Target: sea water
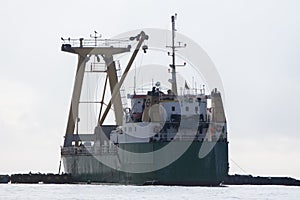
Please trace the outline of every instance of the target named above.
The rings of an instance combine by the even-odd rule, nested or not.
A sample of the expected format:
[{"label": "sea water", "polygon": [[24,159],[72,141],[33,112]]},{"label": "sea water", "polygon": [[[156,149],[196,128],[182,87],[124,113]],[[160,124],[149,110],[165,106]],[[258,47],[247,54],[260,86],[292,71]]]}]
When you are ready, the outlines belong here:
[{"label": "sea water", "polygon": [[211,200],[216,199],[265,199],[276,200],[289,199],[300,200],[300,187],[284,186],[249,186],[251,185],[235,186],[209,187],[192,187],[170,186],[136,186],[114,185],[90,185],[64,184],[60,185],[56,184],[0,184],[0,200],[61,200],[92,200],[97,199],[120,200],[126,199],[130,200],[167,199],[171,200],[182,199],[207,199]]}]

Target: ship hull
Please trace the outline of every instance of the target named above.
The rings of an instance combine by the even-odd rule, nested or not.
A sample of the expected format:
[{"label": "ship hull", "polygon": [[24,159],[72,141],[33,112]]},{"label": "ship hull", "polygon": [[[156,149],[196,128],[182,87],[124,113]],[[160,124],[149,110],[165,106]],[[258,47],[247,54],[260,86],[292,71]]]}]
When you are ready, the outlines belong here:
[{"label": "ship hull", "polygon": [[[207,141],[202,142],[198,141],[193,141],[187,150],[175,161],[164,168],[144,173],[131,173],[125,172],[111,168],[103,164],[99,160],[100,155],[102,159],[104,158],[116,163],[116,168],[121,169],[126,165],[134,170],[137,165],[150,165],[155,166],[159,158],[152,158],[149,162],[143,163],[128,162],[124,163],[119,161],[123,159],[121,153],[112,154],[108,153],[99,155],[87,154],[82,154],[78,153],[70,155],[62,155],[65,172],[71,174],[76,182],[88,182],[105,183],[124,184],[143,185],[148,184],[171,185],[183,185],[206,186],[216,186],[223,182],[225,177],[228,173],[228,143],[225,141],[217,142],[209,153],[205,157],[200,159],[198,155],[200,148],[203,143],[211,143]],[[142,152],[150,150],[156,150],[161,148],[167,144],[166,142],[157,142],[155,143],[142,143],[120,144],[120,148],[134,152]],[[183,141],[178,141],[178,145],[182,145]]]}]

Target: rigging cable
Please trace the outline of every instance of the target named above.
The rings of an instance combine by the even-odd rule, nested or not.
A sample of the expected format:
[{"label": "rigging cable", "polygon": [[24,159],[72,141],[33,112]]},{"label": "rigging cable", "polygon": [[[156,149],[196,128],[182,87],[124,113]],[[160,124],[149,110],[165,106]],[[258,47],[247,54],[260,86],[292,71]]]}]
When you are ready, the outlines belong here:
[{"label": "rigging cable", "polygon": [[248,173],[241,167],[232,159],[230,159],[236,166],[246,174],[250,174]]}]

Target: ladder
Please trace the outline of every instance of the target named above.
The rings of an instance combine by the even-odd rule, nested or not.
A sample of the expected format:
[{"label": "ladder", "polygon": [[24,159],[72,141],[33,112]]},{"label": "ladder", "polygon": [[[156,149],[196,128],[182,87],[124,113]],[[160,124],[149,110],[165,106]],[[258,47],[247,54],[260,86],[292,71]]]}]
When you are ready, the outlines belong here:
[{"label": "ladder", "polygon": [[[125,108],[129,107],[128,106],[127,98],[125,88],[123,84],[120,89],[120,94],[122,103],[122,107]],[[116,60],[115,63],[116,63],[117,73],[118,81],[120,80],[122,75],[122,71],[119,60]]]}]

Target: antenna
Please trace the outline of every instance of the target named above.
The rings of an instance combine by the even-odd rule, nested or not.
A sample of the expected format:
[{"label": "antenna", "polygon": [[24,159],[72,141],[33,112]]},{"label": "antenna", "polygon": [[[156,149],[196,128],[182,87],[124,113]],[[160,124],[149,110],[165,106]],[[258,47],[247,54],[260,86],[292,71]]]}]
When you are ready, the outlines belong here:
[{"label": "antenna", "polygon": [[100,33],[99,35],[97,31],[94,31],[94,35],[90,34],[90,37],[93,38],[94,38],[95,42],[95,46],[97,46],[97,38],[101,38],[102,36]]},{"label": "antenna", "polygon": [[194,87],[194,76],[192,76],[192,91],[193,93],[195,88]]}]

